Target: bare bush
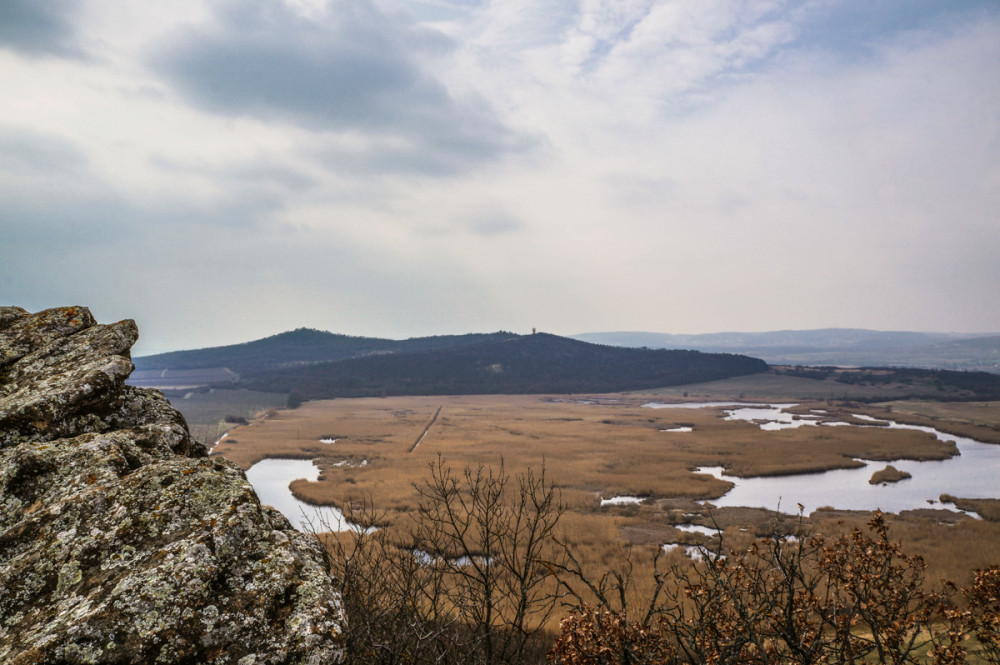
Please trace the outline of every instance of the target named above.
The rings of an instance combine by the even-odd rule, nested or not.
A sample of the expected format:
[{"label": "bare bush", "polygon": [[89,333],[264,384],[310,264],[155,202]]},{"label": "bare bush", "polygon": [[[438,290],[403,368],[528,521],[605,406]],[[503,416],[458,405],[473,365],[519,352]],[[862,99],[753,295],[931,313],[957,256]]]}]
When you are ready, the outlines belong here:
[{"label": "bare bush", "polygon": [[540,662],[548,646],[542,632],[556,604],[555,588],[544,562],[561,509],[556,494],[542,472],[508,476],[501,465],[498,471],[481,467],[456,474],[440,458],[430,469],[430,480],[417,488],[422,499],[409,524],[389,530],[369,502],[345,508],[345,518],[357,528],[329,541],[333,556],[332,571],[339,583],[348,619],[346,630],[348,660],[353,663],[458,663],[480,665]]},{"label": "bare bush", "polygon": [[553,531],[562,512],[556,493],[546,480],[544,470],[537,475],[530,470],[514,477],[506,475],[502,461],[498,470],[481,466],[475,469],[467,468],[458,476],[439,459],[431,468],[431,479],[417,488],[422,498],[410,534],[415,550],[429,554],[444,571],[448,604],[460,614],[479,638],[479,663],[522,663],[531,651],[532,643],[544,627],[556,604],[555,588],[549,579],[549,568],[542,563],[552,556]]},{"label": "bare bush", "polygon": [[[951,585],[928,592],[921,558],[907,555],[891,540],[885,518],[876,511],[866,532],[859,529],[832,540],[805,533],[801,521],[795,535],[776,532],[737,551],[724,551],[722,532],[715,550],[702,549],[700,562],[678,562],[657,549],[651,565],[653,584],[637,584],[637,572],[651,567],[634,565],[632,549],[625,547],[615,563],[596,574],[582,566],[571,546],[557,539],[554,532],[562,514],[558,496],[542,472],[509,476],[503,468],[476,467],[455,472],[439,458],[419,490],[420,506],[402,523],[388,526],[369,501],[345,507],[345,517],[356,529],[327,537],[348,620],[345,629],[348,663],[410,664],[527,665],[547,660],[560,665],[749,665],[862,663],[960,665],[968,660],[1000,665],[1000,567],[977,571],[975,585],[965,590],[966,608],[950,605]],[[545,629],[559,603],[570,610],[551,649]]]},{"label": "bare bush", "polygon": [[[875,662],[897,664],[924,662],[929,657],[942,664],[961,662],[965,652],[958,646],[952,625],[946,621],[945,594],[924,592],[923,561],[904,554],[897,543],[890,542],[884,518],[877,512],[870,522],[870,535],[857,530],[828,544],[822,537],[788,537],[777,535],[754,543],[747,551],[726,554],[704,551],[704,563],[691,567],[675,566],[659,576],[653,605],[630,620],[626,608],[614,609],[605,601],[602,615],[582,606],[564,628],[549,660],[566,664],[687,663],[719,665],[796,663],[810,664]],[[608,648],[595,657],[594,644]],[[589,591],[600,593],[600,586],[590,584]],[[601,635],[585,634],[589,631],[606,631]],[[620,589],[627,581],[615,584]]]}]

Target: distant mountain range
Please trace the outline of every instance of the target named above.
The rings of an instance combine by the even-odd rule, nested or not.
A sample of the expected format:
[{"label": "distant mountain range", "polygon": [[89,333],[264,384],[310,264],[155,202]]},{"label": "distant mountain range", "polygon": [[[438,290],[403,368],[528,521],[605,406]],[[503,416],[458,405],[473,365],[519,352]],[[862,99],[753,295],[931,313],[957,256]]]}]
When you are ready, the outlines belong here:
[{"label": "distant mountain range", "polygon": [[723,352],[744,354],[763,359],[772,365],[788,365],[880,367],[900,367],[982,371],[1000,374],[1000,334],[985,335],[953,333],[888,332],[859,329],[835,329],[749,333],[719,333],[695,335],[682,335],[640,332],[609,332],[574,335],[574,339],[595,343],[627,347],[658,349],[688,349],[706,352]]},{"label": "distant mountain range", "polygon": [[402,341],[347,336],[307,329],[301,329],[243,344],[135,358],[136,369],[129,383],[143,386],[190,389],[202,385],[229,386],[265,391],[296,393],[307,399],[353,396],[401,395],[617,392],[685,384],[767,371],[766,362],[738,354],[627,348],[595,344],[542,333],[524,336],[506,332],[417,338]]}]

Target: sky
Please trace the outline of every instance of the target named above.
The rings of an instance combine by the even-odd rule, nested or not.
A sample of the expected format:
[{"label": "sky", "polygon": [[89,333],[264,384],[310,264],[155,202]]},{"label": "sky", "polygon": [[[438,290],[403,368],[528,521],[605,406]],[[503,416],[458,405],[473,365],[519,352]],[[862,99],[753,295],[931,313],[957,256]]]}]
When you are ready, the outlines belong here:
[{"label": "sky", "polygon": [[0,9],[0,302],[34,311],[69,304],[87,305],[102,323],[133,317],[141,329],[135,355],[246,341],[300,327],[390,338],[533,328],[559,334],[622,330],[680,333],[855,327],[885,330],[1000,332],[1000,2],[985,0],[177,0],[166,3],[90,0],[3,0]]}]

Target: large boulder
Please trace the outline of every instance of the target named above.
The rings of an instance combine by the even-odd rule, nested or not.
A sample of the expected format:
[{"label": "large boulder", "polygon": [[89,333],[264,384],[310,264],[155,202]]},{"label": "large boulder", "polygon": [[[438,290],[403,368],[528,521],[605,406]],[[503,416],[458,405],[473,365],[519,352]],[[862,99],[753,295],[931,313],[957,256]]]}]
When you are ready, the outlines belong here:
[{"label": "large boulder", "polygon": [[211,663],[241,665],[334,663],[342,660],[342,609],[328,571],[326,552],[314,536],[296,532],[282,515],[261,504],[242,471],[234,463],[206,456],[204,446],[192,439],[183,418],[158,392],[124,386],[132,367],[129,351],[138,334],[132,320],[99,326],[85,307],[58,308],[31,315],[19,308],[0,307],[0,663],[15,665],[95,663]]}]

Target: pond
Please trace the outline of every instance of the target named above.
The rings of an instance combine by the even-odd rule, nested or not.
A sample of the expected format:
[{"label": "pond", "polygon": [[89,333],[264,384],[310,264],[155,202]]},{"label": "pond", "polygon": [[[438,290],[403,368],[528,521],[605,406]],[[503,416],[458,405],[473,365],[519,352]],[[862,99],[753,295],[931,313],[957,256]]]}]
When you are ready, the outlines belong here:
[{"label": "pond", "polygon": [[[703,467],[697,470],[736,484],[725,496],[711,501],[718,507],[741,506],[774,509],[787,513],[798,513],[800,503],[806,515],[823,506],[839,509],[892,512],[931,507],[956,510],[952,505],[938,503],[941,493],[966,498],[998,498],[1000,494],[1000,446],[940,432],[934,428],[902,424],[891,421],[877,421],[889,423],[890,428],[918,430],[932,434],[942,441],[955,441],[960,455],[941,461],[894,460],[877,462],[862,460],[864,467],[798,475],[740,478],[724,474],[721,467]],[[815,417],[791,414],[785,411],[791,404],[702,403],[698,405],[650,403],[649,408],[684,408],[727,407],[725,420],[741,419],[757,423],[762,429],[770,430],[804,426],[857,426],[839,422],[821,423]],[[911,474],[911,478],[894,483],[871,485],[869,480],[874,472],[884,468],[886,463]],[[855,414],[855,418],[872,421],[876,419]]]},{"label": "pond", "polygon": [[312,460],[278,459],[265,459],[251,466],[246,473],[247,478],[253,486],[262,504],[273,506],[290,521],[293,527],[301,531],[310,530],[310,522],[315,531],[346,531],[354,526],[345,520],[341,511],[331,506],[316,506],[301,501],[294,496],[289,487],[291,482],[298,479],[317,481],[320,471]]}]

